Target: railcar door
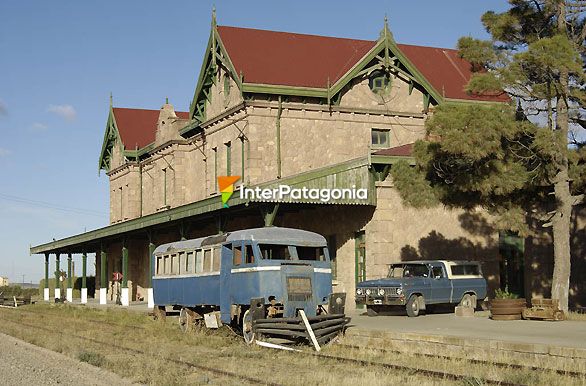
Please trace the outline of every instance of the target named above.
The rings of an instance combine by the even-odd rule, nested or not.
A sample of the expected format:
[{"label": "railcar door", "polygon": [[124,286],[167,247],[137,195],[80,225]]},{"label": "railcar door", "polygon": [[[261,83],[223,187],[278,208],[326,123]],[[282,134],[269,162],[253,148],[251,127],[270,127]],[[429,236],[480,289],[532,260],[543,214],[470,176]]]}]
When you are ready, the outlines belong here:
[{"label": "railcar door", "polygon": [[232,303],[231,298],[231,270],[233,262],[232,244],[224,244],[221,248],[221,255],[220,278],[219,288],[220,294],[220,307],[221,319],[223,323],[228,324],[231,322],[230,312]]}]

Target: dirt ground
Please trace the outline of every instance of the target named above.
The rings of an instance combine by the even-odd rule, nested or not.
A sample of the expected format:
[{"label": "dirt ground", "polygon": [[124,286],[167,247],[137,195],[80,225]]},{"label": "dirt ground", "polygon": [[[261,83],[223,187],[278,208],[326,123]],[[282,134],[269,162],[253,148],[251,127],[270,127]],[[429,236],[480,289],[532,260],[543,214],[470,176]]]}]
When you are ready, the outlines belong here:
[{"label": "dirt ground", "polygon": [[12,386],[17,385],[38,386],[45,385],[63,385],[67,386],[90,385],[94,386],[109,385],[131,385],[132,383],[113,373],[49,350],[31,344],[7,335],[0,333],[0,385]]}]

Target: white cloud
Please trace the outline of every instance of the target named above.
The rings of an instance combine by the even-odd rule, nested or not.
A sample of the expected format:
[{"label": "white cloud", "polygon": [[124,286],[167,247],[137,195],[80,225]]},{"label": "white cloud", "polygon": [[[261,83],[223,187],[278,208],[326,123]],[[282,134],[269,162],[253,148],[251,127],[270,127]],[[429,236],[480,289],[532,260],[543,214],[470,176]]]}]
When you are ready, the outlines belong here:
[{"label": "white cloud", "polygon": [[0,148],[0,157],[7,156],[11,154],[12,152],[9,150],[2,148]]},{"label": "white cloud", "polygon": [[72,106],[68,104],[63,104],[65,105],[50,105],[47,109],[48,112],[54,113],[58,115],[68,121],[74,121],[76,118],[77,113],[73,106]]},{"label": "white cloud", "polygon": [[48,127],[47,125],[39,122],[35,122],[29,127],[33,130],[38,131],[42,131],[47,129]]}]

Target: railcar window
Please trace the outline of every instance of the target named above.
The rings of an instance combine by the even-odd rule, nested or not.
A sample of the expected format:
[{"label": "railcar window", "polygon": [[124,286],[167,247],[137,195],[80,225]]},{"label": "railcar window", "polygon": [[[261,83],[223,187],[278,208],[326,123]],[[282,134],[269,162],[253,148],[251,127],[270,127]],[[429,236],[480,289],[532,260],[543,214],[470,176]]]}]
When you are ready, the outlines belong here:
[{"label": "railcar window", "polygon": [[199,248],[196,252],[196,268],[195,272],[198,273],[204,272],[203,271],[203,251],[200,249]]},{"label": "railcar window", "polygon": [[178,256],[179,264],[179,274],[185,274],[186,272],[186,253],[184,252],[179,252]]},{"label": "railcar window", "polygon": [[173,254],[172,257],[172,274],[179,274],[179,270],[180,266],[179,261],[179,254]]},{"label": "railcar window", "polygon": [[307,247],[297,246],[296,249],[299,260],[320,261],[325,261],[324,247]]},{"label": "railcar window", "polygon": [[220,270],[220,260],[221,262],[220,249],[218,248],[214,248],[213,250],[212,269],[213,272],[216,272]]},{"label": "railcar window", "polygon": [[233,265],[236,266],[240,265],[242,262],[242,250],[241,246],[234,246],[233,249]]},{"label": "railcar window", "polygon": [[291,260],[291,256],[287,245],[260,244],[259,246],[263,259],[272,260]]},{"label": "railcar window", "polygon": [[245,263],[248,264],[252,264],[255,262],[255,258],[252,245],[245,245]]},{"label": "railcar window", "polygon": [[452,275],[456,276],[469,275],[480,275],[479,266],[475,264],[456,264],[458,265],[453,265],[449,268],[451,268]]},{"label": "railcar window", "polygon": [[204,253],[203,272],[209,272],[211,271],[212,263],[212,250],[210,249],[206,249],[208,250],[204,250]]},{"label": "railcar window", "polygon": [[189,252],[187,252],[186,257],[186,264],[185,269],[187,273],[194,273],[195,263],[195,252],[193,251]]},{"label": "railcar window", "polygon": [[168,275],[169,274],[171,273],[171,256],[169,255],[165,255],[164,258],[165,262],[164,267],[164,273]]},{"label": "railcar window", "polygon": [[156,274],[159,275],[163,275],[164,273],[164,257],[162,256],[157,256],[156,259]]}]

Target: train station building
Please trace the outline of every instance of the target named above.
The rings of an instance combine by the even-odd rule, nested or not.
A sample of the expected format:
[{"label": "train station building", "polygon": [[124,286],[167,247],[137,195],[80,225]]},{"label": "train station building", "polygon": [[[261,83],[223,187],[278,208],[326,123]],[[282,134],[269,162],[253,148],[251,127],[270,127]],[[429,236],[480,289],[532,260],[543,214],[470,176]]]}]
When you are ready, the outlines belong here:
[{"label": "train station building", "polygon": [[[102,302],[115,300],[119,291],[112,274],[122,272],[120,296],[124,306],[133,301],[152,301],[150,255],[156,246],[164,243],[247,228],[273,225],[305,229],[325,235],[329,243],[335,291],[347,291],[350,306],[357,281],[386,276],[390,262],[423,259],[480,260],[491,290],[500,287],[502,279],[528,296],[542,293],[544,285],[533,278],[553,271],[552,262],[542,258],[537,265],[526,252],[531,242],[493,231],[483,212],[440,208],[421,210],[404,206],[388,172],[400,159],[413,163],[413,142],[426,136],[424,122],[436,106],[446,102],[477,103],[510,103],[505,95],[470,95],[463,90],[471,75],[470,64],[459,57],[457,50],[398,44],[386,24],[376,40],[360,40],[268,31],[216,25],[214,15],[204,58],[189,112],[176,111],[169,100],[157,110],[118,107],[111,102],[99,158],[99,168],[108,175],[110,186],[110,222],[109,226],[30,248],[32,253],[44,255],[46,278],[66,257],[70,268],[72,259],[81,254],[84,276],[88,253],[96,258],[96,284]],[[224,206],[217,181],[220,176],[238,176],[234,193]],[[46,300],[52,296],[46,288]],[[239,194],[245,187],[249,194]]]}]

